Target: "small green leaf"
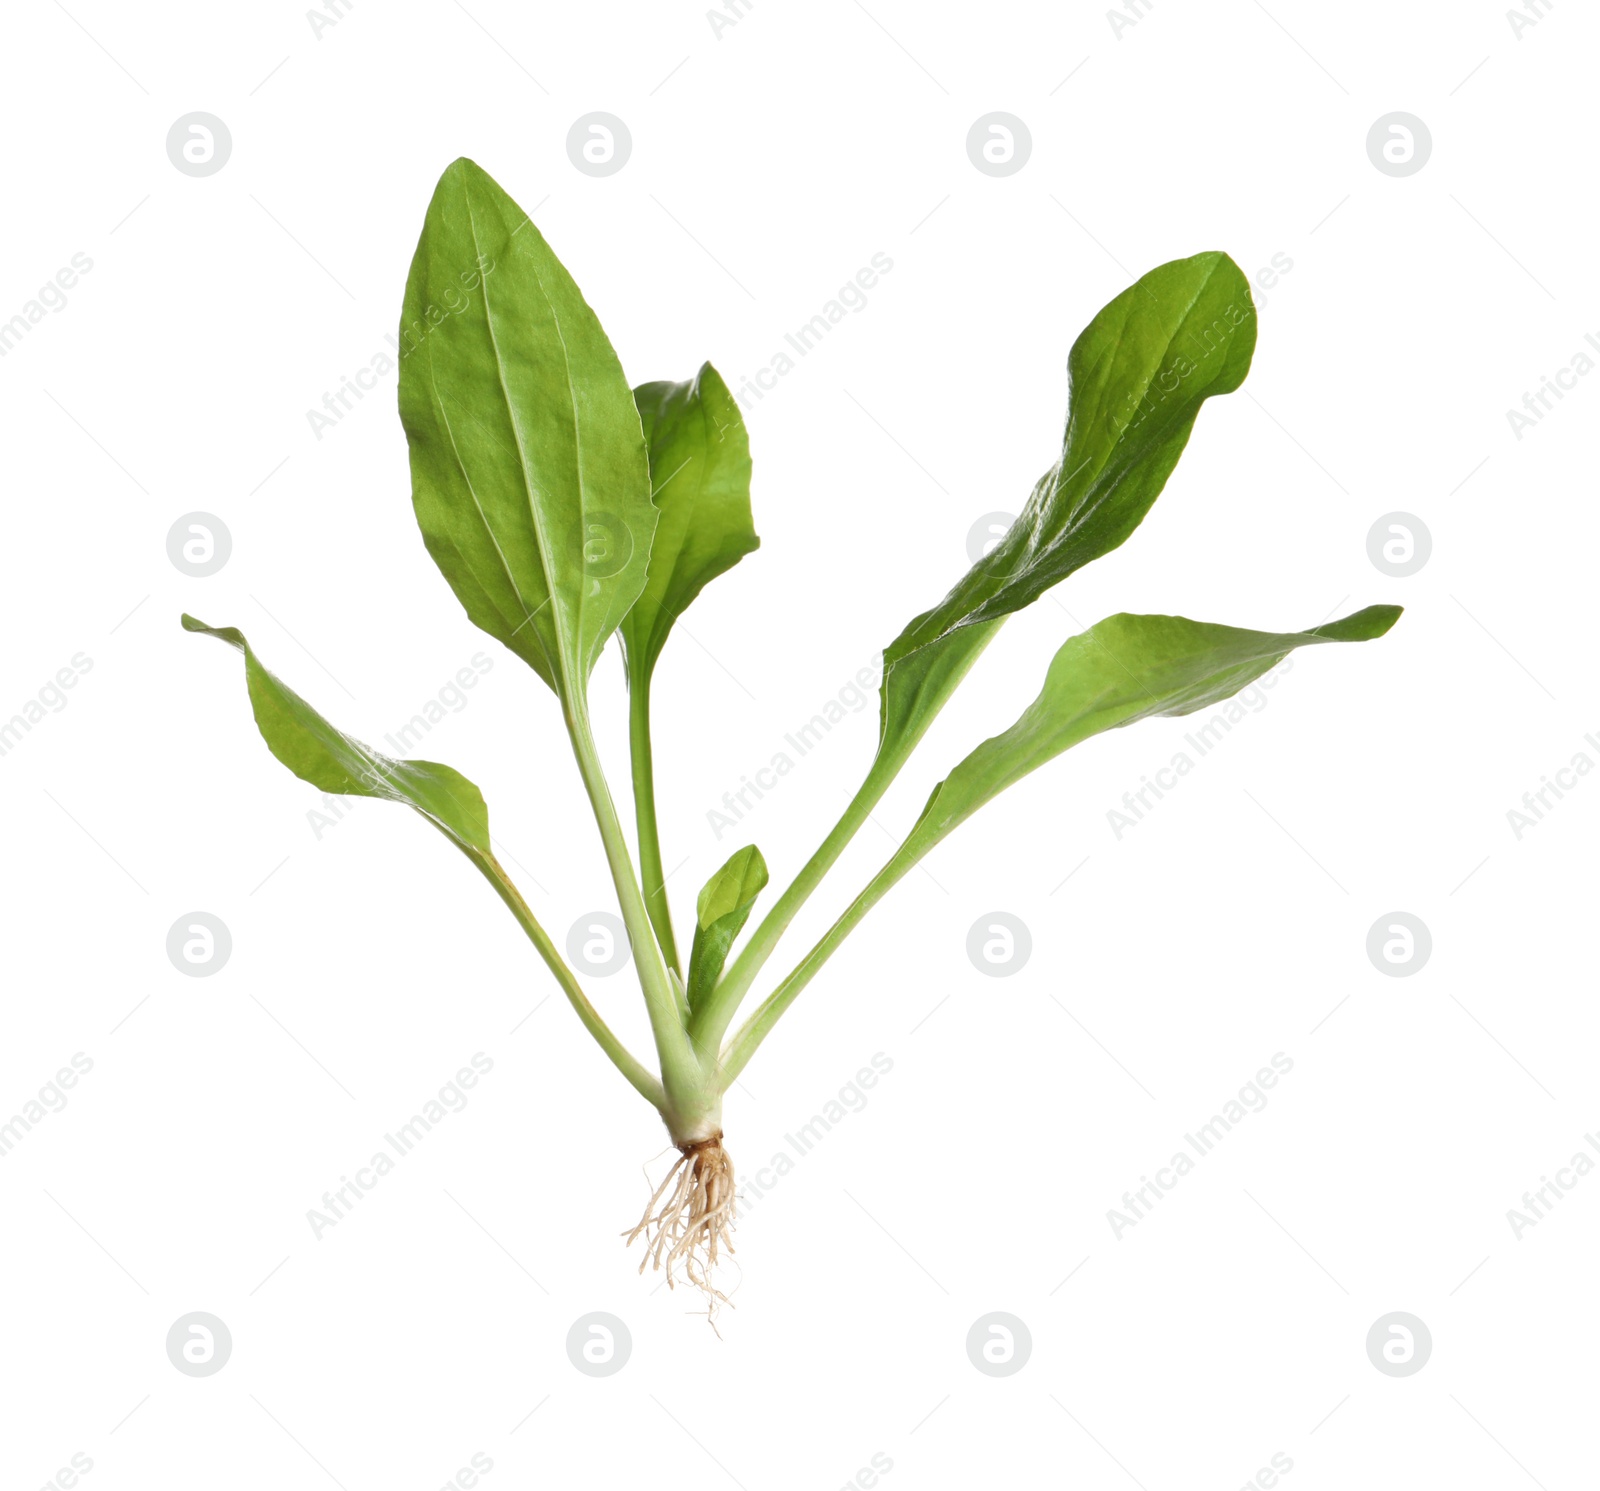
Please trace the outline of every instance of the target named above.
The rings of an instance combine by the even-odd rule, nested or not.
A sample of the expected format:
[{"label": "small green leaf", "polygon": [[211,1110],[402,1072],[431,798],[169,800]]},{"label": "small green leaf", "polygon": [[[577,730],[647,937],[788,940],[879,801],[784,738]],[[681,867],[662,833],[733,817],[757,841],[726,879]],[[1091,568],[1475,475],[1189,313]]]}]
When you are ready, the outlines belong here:
[{"label": "small green leaf", "polygon": [[980,744],[935,788],[915,826],[884,873],[894,879],[997,793],[1069,748],[1097,734],[1150,717],[1187,714],[1227,698],[1278,664],[1292,649],[1308,645],[1371,640],[1387,632],[1402,612],[1398,606],[1378,605],[1301,633],[1264,633],[1158,615],[1113,615],[1066,642],[1051,661],[1042,692],[1007,731]]},{"label": "small green leaf", "polygon": [[752,524],[750,500],[751,460],[745,427],[738,405],[709,361],[691,383],[653,382],[633,390],[647,444],[653,497],[660,514],[651,549],[645,587],[621,626],[633,679],[647,682],[674,623],[707,584],[760,546]]},{"label": "small green leaf", "polygon": [[425,817],[468,854],[493,864],[486,804],[477,786],[452,768],[428,761],[391,759],[339,731],[260,663],[241,631],[231,627],[213,628],[185,614],[181,623],[186,630],[211,635],[237,648],[245,657],[248,690],[259,731],[274,755],[299,778],[328,793],[385,799],[406,804]]},{"label": "small green leaf", "polygon": [[707,362],[692,382],[644,384],[634,391],[648,450],[653,493],[660,515],[651,550],[645,588],[622,624],[630,697],[630,751],[643,888],[652,924],[669,968],[680,966],[666,890],[657,828],[650,723],[650,694],[653,671],[674,623],[707,584],[760,545],[752,525],[749,496],[751,465],[746,432],[738,406],[714,368]]},{"label": "small green leaf", "polygon": [[1105,306],[1078,337],[1069,356],[1069,407],[1061,457],[1036,485],[1020,516],[994,550],[977,562],[939,604],[913,620],[885,651],[880,717],[880,758],[896,767],[904,760],[991,637],[996,623],[1091,561],[1118,547],[1137,527],[1166,484],[1206,398],[1238,389],[1249,369],[1256,338],[1256,315],[1246,278],[1226,254],[1210,252],[1158,266]]},{"label": "small green leaf", "polygon": [[462,158],[445,170],[430,204],[407,283],[401,331],[399,400],[409,445],[415,511],[426,545],[473,622],[525,660],[565,702],[579,701],[598,655],[644,586],[656,516],[638,411],[617,357],[594,313],[526,213],[476,164]]},{"label": "small green leaf", "polygon": [[690,959],[688,1002],[691,1010],[718,979],[732,943],[750,915],[755,900],[768,881],[768,869],[759,850],[753,845],[737,850],[701,889],[697,904],[697,923]]}]

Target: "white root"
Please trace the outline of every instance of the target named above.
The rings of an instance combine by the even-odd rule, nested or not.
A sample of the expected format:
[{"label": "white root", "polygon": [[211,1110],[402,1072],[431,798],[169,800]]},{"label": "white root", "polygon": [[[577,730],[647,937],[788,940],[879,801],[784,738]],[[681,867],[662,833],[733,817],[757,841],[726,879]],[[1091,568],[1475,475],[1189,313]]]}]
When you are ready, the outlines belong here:
[{"label": "white root", "polygon": [[665,1271],[669,1288],[675,1287],[677,1271],[705,1296],[710,1317],[720,1303],[731,1303],[711,1279],[721,1253],[734,1254],[732,1231],[736,1216],[735,1171],[719,1133],[707,1140],[680,1146],[679,1156],[647,1204],[638,1224],[624,1235],[629,1246],[643,1235],[646,1247],[639,1270],[642,1275],[647,1265]]}]

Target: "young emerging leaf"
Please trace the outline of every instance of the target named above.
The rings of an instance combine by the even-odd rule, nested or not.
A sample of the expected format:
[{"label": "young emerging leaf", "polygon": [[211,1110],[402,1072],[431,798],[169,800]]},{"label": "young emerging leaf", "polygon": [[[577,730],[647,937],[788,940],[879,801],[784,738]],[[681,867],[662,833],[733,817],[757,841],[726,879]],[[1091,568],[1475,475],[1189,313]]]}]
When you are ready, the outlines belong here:
[{"label": "young emerging leaf", "polygon": [[214,628],[185,614],[181,623],[186,630],[211,635],[237,648],[244,655],[248,690],[257,726],[270,751],[299,778],[328,793],[385,799],[406,804],[416,810],[468,854],[492,862],[487,809],[480,791],[472,782],[448,766],[425,761],[391,759],[339,731],[260,663],[241,631],[231,627]]},{"label": "young emerging leaf", "polygon": [[989,639],[995,622],[1028,604],[1077,569],[1116,548],[1140,525],[1182,453],[1204,400],[1237,389],[1248,372],[1256,340],[1256,316],[1247,280],[1228,255],[1212,252],[1160,265],[1108,303],[1082,332],[1069,353],[1069,407],[1061,457],[1036,485],[1019,518],[994,550],[978,561],[938,605],[915,618],[884,652],[879,755],[900,760],[914,746]]},{"label": "young emerging leaf", "polygon": [[1228,697],[1278,664],[1294,648],[1322,643],[1367,641],[1387,633],[1401,613],[1400,606],[1377,605],[1301,633],[1264,633],[1158,615],[1113,615],[1063,645],[1050,664],[1042,692],[1009,730],[980,744],[937,786],[892,864],[907,868],[986,802],[1044,763],[1091,736],[1150,717],[1187,714]]},{"label": "young emerging leaf", "polygon": [[673,624],[707,584],[760,546],[753,528],[750,501],[751,461],[746,431],[738,405],[709,361],[691,383],[653,382],[633,390],[647,445],[653,498],[660,514],[651,549],[645,587],[621,626],[633,684],[647,683]]},{"label": "young emerging leaf", "polygon": [[691,951],[687,1002],[691,1010],[706,991],[715,986],[732,943],[750,915],[755,900],[768,881],[768,869],[759,850],[753,845],[737,850],[701,890],[697,905],[697,926]]},{"label": "young emerging leaf", "polygon": [[427,547],[475,624],[516,652],[567,702],[580,698],[599,653],[644,586],[656,516],[638,413],[621,365],[596,316],[526,213],[477,164],[462,158],[445,170],[430,204],[407,284],[401,332],[400,411],[409,441],[414,507]]}]

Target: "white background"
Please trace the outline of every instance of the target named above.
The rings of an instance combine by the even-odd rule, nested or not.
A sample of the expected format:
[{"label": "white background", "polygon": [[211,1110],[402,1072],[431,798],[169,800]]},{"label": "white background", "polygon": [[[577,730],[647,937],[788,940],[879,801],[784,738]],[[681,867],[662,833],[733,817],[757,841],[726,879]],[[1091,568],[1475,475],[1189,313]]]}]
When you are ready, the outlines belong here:
[{"label": "white background", "polygon": [[[0,1164],[3,1476],[36,1488],[82,1453],[91,1486],[441,1488],[479,1451],[495,1463],[484,1484],[835,1489],[886,1455],[886,1486],[1242,1487],[1279,1453],[1291,1487],[1592,1485],[1597,1178],[1517,1239],[1505,1214],[1600,1128],[1590,930],[1594,776],[1517,840],[1505,815],[1600,729],[1591,653],[1595,378],[1517,439],[1505,415],[1600,330],[1593,285],[1593,14],[1563,2],[1518,36],[1501,1],[1412,5],[1160,1],[1119,34],[1100,6],[755,5],[718,36],[699,4],[359,3],[318,35],[296,3],[179,7],[73,0],[8,6],[1,320],[80,252],[94,269],[0,361],[7,518],[0,715],[10,717],[80,651],[94,666],[1,763],[7,939],[0,1108],[9,1117],[79,1051],[94,1069]],[[316,439],[306,412],[385,347],[433,181],[466,153],[525,204],[599,312],[633,380],[755,372],[876,252],[894,261],[867,303],[748,413],[762,549],[702,597],[657,673],[658,778],[680,927],[700,882],[749,837],[786,882],[852,792],[872,752],[871,701],[718,842],[706,814],[963,571],[973,521],[1017,506],[1059,446],[1068,346],[1096,309],[1156,262],[1218,247],[1253,275],[1283,254],[1246,389],[1208,404],[1169,488],[1135,538],[1008,625],[770,968],[782,973],[879,863],[948,765],[1016,715],[1063,637],[1119,609],[1290,630],[1380,600],[1408,607],[1388,639],[1302,655],[1262,708],[1120,840],[1106,813],[1178,750],[1193,722],[1161,721],[1094,740],[1004,797],[891,894],[795,1007],[727,1103],[729,1147],[752,1170],[881,1051],[893,1071],[747,1215],[721,1340],[622,1251],[664,1133],[579,1029],[504,910],[462,860],[399,808],[364,801],[317,838],[314,793],[271,760],[251,724],[237,655],[178,629],[179,611],[246,629],[268,663],[346,729],[379,745],[480,650],[494,666],[426,746],[482,785],[510,866],[553,935],[613,901],[551,694],[468,622],[417,538],[391,380]],[[316,1240],[305,1215],[478,1050],[494,1071],[348,1218]],[[1142,1223],[1116,1237],[1106,1215],[1278,1051],[1294,1070]],[[198,909],[228,924],[234,951],[215,978],[184,978],[164,953],[169,926]],[[167,561],[167,529],[196,509],[222,517],[235,547],[220,574],[194,580]],[[965,956],[968,927],[998,909],[1029,925],[1033,955],[1013,978],[986,978]],[[1385,978],[1366,957],[1368,928],[1396,909],[1427,923],[1433,957],[1413,978]],[[1434,150],[1423,171],[1397,180],[1369,162],[1367,129],[1394,109],[1426,120]],[[1415,1376],[1384,1376],[1366,1357],[1368,1327],[1393,1310],[1427,1322],[1433,1355]],[[593,109],[628,122],[632,159],[606,180],[573,169],[565,134]],[[603,1380],[573,1370],[565,1333],[593,1310],[627,1321],[632,1359]],[[969,164],[966,130],[993,109],[1027,122],[1032,158],[1004,180]],[[192,1310],[227,1322],[233,1356],[206,1379],[172,1369],[165,1332]],[[203,180],[168,163],[167,129],[196,109],[226,120],[232,158]],[[1367,530],[1396,509],[1425,521],[1433,558],[1403,581],[1368,561]],[[966,1331],[993,1310],[1027,1322],[1032,1357],[1009,1378],[974,1371]],[[627,792],[620,665],[596,672],[596,709],[617,792]],[[590,985],[608,1019],[646,1050],[643,1009],[629,973]]]}]

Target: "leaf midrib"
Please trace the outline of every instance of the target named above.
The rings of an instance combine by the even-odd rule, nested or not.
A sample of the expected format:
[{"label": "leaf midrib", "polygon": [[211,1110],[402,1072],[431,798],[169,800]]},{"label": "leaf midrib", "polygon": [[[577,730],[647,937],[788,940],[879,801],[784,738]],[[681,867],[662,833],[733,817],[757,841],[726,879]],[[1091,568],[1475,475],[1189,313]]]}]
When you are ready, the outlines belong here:
[{"label": "leaf midrib", "polygon": [[[533,628],[552,670],[553,678],[560,678],[559,692],[563,698],[574,698],[567,662],[568,639],[563,637],[562,616],[551,571],[548,535],[534,499],[523,430],[518,410],[508,388],[495,325],[497,313],[489,291],[488,276],[480,278],[484,296],[485,318],[499,384],[517,444],[518,466],[529,520],[534,532],[536,552],[551,611],[553,629],[558,639],[557,658],[552,660],[537,623]],[[532,258],[526,261],[554,325],[563,356],[563,364],[573,416],[573,443],[578,465],[580,524],[586,511],[577,412],[572,389],[570,363],[558,313],[547,292]],[[481,266],[482,254],[471,190],[464,185],[463,194],[476,257]],[[584,587],[579,583],[579,628],[581,636]],[[515,253],[511,243],[516,230],[508,238],[505,253]]]},{"label": "leaf midrib", "polygon": [[[450,415],[436,382],[431,348],[428,359],[428,388],[450,443],[451,455],[472,499],[474,507],[513,593],[523,610],[523,619],[507,633],[513,637],[537,615],[539,608],[530,609],[479,498],[466,464],[461,454]],[[470,565],[460,548],[444,529],[439,532],[470,571]],[[485,587],[481,587],[485,600],[504,623],[507,619]],[[549,659],[538,629],[534,627],[534,635],[548,663]]]}]

